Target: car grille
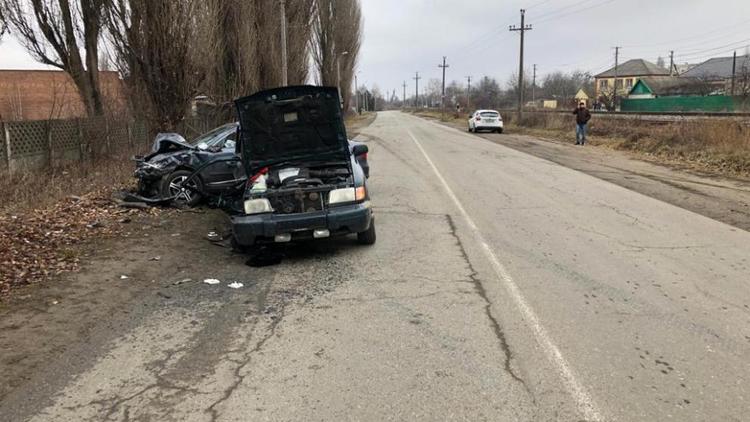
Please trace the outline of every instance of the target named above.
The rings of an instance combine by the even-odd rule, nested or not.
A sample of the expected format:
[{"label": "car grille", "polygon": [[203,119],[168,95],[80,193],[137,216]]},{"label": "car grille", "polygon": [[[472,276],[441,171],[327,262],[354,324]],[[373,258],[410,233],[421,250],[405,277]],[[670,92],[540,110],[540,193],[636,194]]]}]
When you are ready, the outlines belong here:
[{"label": "car grille", "polygon": [[327,191],[309,190],[296,190],[292,192],[286,192],[273,194],[269,194],[267,197],[275,212],[279,214],[290,214],[312,212],[320,211],[324,210],[324,195]]}]

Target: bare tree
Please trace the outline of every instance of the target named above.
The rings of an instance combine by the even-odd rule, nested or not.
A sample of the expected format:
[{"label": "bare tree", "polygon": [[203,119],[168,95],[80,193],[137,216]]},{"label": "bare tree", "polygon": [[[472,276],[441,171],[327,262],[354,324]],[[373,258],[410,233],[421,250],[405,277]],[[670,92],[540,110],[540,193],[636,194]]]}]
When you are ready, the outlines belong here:
[{"label": "bare tree", "polygon": [[[213,58],[206,87],[207,93],[217,101],[228,101],[239,96],[248,95],[258,90],[281,85],[281,73],[279,9],[280,5],[278,0],[258,0],[250,2],[239,0],[208,0],[211,17],[211,46],[210,53]],[[302,84],[307,80],[309,64],[309,42],[311,30],[311,22],[315,0],[296,0],[286,2],[288,74],[289,84]]]},{"label": "bare tree", "polygon": [[317,82],[322,85],[337,86],[337,60],[340,66],[341,82],[341,89],[345,109],[349,108],[351,86],[362,40],[362,20],[360,4],[358,0],[317,0],[311,41],[312,45],[312,55],[316,72]]},{"label": "bare tree", "polygon": [[[70,75],[76,86],[87,113],[91,115],[101,115],[103,111],[103,103],[99,83],[98,53],[100,38],[100,29],[106,0],[0,0],[0,14],[10,30],[31,55],[39,62],[62,69]],[[83,49],[85,55],[80,54]]]},{"label": "bare tree", "polygon": [[173,130],[178,123],[182,121],[205,75],[206,59],[205,43],[200,43],[205,35],[201,31],[208,16],[201,0],[113,0],[107,16],[110,38],[118,58],[118,64],[128,83],[132,100],[138,108],[145,109],[152,122],[152,126],[161,130]]}]

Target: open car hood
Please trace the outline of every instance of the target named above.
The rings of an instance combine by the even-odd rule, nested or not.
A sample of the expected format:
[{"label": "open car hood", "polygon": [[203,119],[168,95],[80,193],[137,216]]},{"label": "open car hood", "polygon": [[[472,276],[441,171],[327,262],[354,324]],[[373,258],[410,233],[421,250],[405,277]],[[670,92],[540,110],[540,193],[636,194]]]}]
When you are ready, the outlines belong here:
[{"label": "open car hood", "polygon": [[286,161],[349,161],[348,142],[340,108],[337,88],[312,86],[291,86],[262,91],[235,101],[239,118],[239,147],[243,163],[248,174],[263,167]]}]

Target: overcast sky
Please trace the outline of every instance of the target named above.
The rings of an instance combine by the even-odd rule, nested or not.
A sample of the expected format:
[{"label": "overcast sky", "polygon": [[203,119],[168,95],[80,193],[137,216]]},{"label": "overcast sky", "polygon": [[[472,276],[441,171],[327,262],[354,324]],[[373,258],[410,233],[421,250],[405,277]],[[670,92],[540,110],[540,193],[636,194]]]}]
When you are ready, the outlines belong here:
[{"label": "overcast sky", "polygon": [[[614,65],[614,46],[621,46],[621,62],[634,57],[655,61],[661,55],[668,61],[669,50],[675,50],[676,62],[699,62],[710,57],[730,55],[734,48],[743,54],[750,43],[750,0],[448,0],[362,0],[364,21],[364,37],[359,66],[359,81],[369,86],[376,84],[384,91],[396,90],[398,97],[402,92],[401,84],[406,80],[408,96],[414,91],[414,72],[419,71],[425,87],[429,78],[439,78],[441,74],[437,64],[447,55],[447,79],[465,81],[465,76],[470,75],[475,79],[485,75],[496,77],[504,83],[518,68],[519,37],[517,32],[508,32],[508,25],[520,25],[519,9],[527,8],[526,23],[533,25],[533,31],[527,32],[525,60],[527,69],[537,63],[539,77],[556,70],[570,71],[578,68],[596,73]],[[0,68],[45,68],[32,60],[15,41],[6,36],[0,47]]]}]

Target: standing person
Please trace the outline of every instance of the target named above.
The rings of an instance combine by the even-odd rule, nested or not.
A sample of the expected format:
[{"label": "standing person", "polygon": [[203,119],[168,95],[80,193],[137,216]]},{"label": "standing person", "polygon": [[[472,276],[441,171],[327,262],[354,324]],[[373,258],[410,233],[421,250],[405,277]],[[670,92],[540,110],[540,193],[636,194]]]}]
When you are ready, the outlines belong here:
[{"label": "standing person", "polygon": [[576,145],[584,145],[586,140],[586,134],[587,124],[591,117],[591,113],[589,111],[586,107],[586,103],[582,101],[579,105],[573,112],[576,116]]}]

